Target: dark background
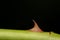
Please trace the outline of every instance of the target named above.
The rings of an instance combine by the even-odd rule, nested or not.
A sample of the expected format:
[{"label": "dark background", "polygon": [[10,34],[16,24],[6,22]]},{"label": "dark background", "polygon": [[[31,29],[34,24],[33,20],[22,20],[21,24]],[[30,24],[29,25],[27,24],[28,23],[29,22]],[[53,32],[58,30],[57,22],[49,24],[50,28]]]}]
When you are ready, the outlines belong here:
[{"label": "dark background", "polygon": [[11,8],[7,9],[10,11],[8,13],[10,12],[11,14],[7,14],[10,16],[0,16],[3,18],[0,18],[1,19],[0,22],[1,23],[0,28],[14,29],[18,29],[22,30],[20,29],[25,30],[32,28],[34,25],[33,21],[31,20],[33,19],[37,22],[40,28],[44,31],[49,31],[47,32],[52,31],[56,33],[60,33],[60,14],[59,16],[60,12],[60,8],[59,4],[60,6],[60,1],[58,0],[57,1],[53,0],[26,0],[20,1],[12,0],[12,8],[10,9]]}]

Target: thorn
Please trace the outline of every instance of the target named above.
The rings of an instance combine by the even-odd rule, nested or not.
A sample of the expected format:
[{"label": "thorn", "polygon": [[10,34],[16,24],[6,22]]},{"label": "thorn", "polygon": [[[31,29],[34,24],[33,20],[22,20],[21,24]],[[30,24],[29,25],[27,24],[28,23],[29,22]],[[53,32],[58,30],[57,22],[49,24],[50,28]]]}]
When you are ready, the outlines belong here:
[{"label": "thorn", "polygon": [[34,27],[32,29],[28,29],[31,31],[36,32],[42,32],[42,31],[39,27],[35,20],[33,20],[34,24]]}]

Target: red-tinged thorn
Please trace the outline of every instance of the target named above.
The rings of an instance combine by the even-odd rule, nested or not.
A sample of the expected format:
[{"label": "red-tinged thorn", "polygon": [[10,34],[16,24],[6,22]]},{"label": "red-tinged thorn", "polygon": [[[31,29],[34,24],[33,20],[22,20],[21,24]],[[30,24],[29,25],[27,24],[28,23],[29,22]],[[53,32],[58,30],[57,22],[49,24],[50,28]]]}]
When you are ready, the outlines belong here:
[{"label": "red-tinged thorn", "polygon": [[34,27],[32,29],[28,29],[31,31],[36,32],[43,32],[39,27],[35,20],[33,20],[34,24]]}]

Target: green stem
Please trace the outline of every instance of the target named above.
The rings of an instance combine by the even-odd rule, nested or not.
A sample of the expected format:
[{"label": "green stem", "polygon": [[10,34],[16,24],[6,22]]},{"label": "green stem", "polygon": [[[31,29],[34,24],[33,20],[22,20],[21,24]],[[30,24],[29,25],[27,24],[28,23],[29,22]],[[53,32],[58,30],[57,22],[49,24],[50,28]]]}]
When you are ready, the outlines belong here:
[{"label": "green stem", "polygon": [[57,34],[52,32],[50,36],[48,32],[32,32],[25,30],[14,30],[4,29],[0,29],[0,40],[60,40],[60,34]]}]

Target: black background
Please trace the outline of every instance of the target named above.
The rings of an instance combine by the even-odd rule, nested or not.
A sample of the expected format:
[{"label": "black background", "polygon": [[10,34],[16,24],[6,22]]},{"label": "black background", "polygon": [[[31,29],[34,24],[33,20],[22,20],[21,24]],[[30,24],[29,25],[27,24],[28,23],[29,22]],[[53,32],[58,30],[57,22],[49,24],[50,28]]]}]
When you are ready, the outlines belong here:
[{"label": "black background", "polygon": [[[58,0],[57,1],[53,0],[26,0],[20,1],[12,0],[12,8],[10,9],[11,8],[7,9],[10,11],[8,13],[10,12],[11,14],[7,14],[10,15],[8,17],[6,16],[2,18],[1,19],[1,23],[0,21],[1,25],[0,24],[1,28],[5,28],[14,29],[19,29],[26,30],[31,28],[35,25],[34,24],[32,20],[33,19],[37,22],[40,28],[44,31],[49,31],[47,32],[52,31],[58,33],[60,33],[60,14],[59,16],[60,12],[60,8],[59,4],[60,6],[60,1]],[[2,20],[3,20],[3,21],[2,22]],[[3,25],[5,26],[2,26]]]}]

